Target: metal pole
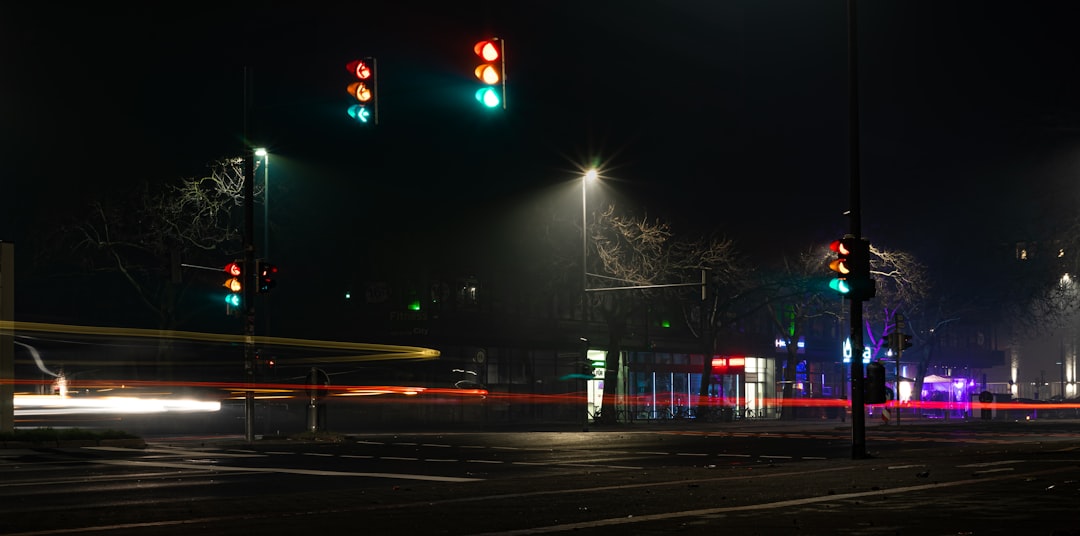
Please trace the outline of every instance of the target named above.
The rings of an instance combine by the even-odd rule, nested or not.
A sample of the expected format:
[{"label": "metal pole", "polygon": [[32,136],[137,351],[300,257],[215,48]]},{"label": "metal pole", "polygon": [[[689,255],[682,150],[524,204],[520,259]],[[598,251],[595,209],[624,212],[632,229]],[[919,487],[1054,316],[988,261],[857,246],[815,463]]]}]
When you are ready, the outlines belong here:
[{"label": "metal pole", "polygon": [[896,378],[894,384],[895,389],[894,395],[894,399],[896,402],[896,423],[898,427],[900,424],[900,415],[901,411],[900,398],[901,366],[901,361],[903,350],[903,340],[901,339],[896,358]]},{"label": "metal pole", "polygon": [[[269,216],[270,208],[269,183],[268,175],[269,169],[269,151],[262,148],[264,172],[263,181],[263,195],[264,201],[263,220],[263,248],[262,255],[265,261],[269,263],[270,247]],[[263,299],[264,336],[270,336],[270,320],[269,293],[264,293]]]},{"label": "metal pole", "polygon": [[0,242],[0,432],[10,433],[14,431],[14,381],[14,342],[15,329],[14,318],[14,244],[10,242]]},{"label": "metal pole", "polygon": [[255,290],[257,283],[255,270],[254,217],[254,151],[248,140],[248,129],[249,85],[248,70],[244,68],[244,115],[244,225],[243,242],[244,264],[242,271],[242,295],[244,314],[243,336],[244,340],[244,380],[246,385],[244,410],[245,418],[245,440],[250,443],[254,441],[254,394],[251,387],[254,383]]},{"label": "metal pole", "polygon": [[[581,180],[582,188],[582,275],[583,291],[587,289],[587,219],[586,196],[586,190],[587,176],[583,176]],[[585,297],[583,293],[583,309]]]},{"label": "metal pole", "polygon": [[[849,112],[850,204],[850,223],[851,233],[856,239],[861,238],[861,218],[859,158],[859,129],[857,67],[857,31],[856,0],[847,0],[848,14]],[[864,369],[862,361],[863,341],[862,331],[863,315],[862,299],[852,299],[851,304],[851,338],[853,347],[851,363],[852,447],[852,459],[861,459],[867,457],[865,442]]]},{"label": "metal pole", "polygon": [[263,221],[263,250],[262,254],[265,259],[269,260],[270,250],[269,216],[270,208],[270,202],[268,182],[269,160],[269,153],[264,148],[263,161],[264,170],[263,185],[264,189],[263,194],[264,200]]}]

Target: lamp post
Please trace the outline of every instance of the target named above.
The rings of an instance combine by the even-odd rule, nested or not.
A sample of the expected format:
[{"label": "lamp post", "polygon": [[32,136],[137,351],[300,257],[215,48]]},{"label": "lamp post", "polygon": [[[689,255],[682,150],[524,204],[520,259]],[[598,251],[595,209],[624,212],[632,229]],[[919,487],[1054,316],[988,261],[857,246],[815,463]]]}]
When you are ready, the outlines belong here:
[{"label": "lamp post", "polygon": [[262,251],[264,258],[269,259],[269,226],[268,222],[269,216],[269,201],[268,176],[269,162],[267,149],[258,147],[255,151],[255,155],[263,159],[263,201],[264,205],[263,212],[263,247]]},{"label": "lamp post", "polygon": [[[588,325],[586,320],[587,310],[587,227],[587,183],[595,181],[598,177],[598,173],[595,168],[589,168],[582,178],[582,296],[582,318],[584,326],[583,335],[580,339],[583,343],[582,352],[582,362],[588,362],[588,355],[589,341],[587,337],[588,331]],[[588,404],[589,400],[588,387],[588,380],[583,379],[583,390],[585,398],[585,404],[583,420],[583,431],[588,431]]]},{"label": "lamp post", "polygon": [[582,259],[582,274],[583,292],[587,287],[587,199],[586,195],[587,191],[587,184],[595,181],[598,177],[598,173],[595,168],[591,168],[586,171],[582,178],[582,250],[583,254]]}]

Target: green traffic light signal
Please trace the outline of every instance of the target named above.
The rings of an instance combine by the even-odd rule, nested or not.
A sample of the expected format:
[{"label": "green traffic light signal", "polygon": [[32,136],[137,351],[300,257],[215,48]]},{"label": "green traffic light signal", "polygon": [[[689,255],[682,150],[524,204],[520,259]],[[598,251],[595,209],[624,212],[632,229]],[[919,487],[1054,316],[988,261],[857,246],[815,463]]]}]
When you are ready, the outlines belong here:
[{"label": "green traffic light signal", "polygon": [[501,98],[496,90],[490,87],[485,87],[478,90],[475,95],[476,99],[486,107],[489,108],[498,108],[501,104]]},{"label": "green traffic light signal", "polygon": [[833,290],[838,292],[841,294],[847,294],[851,291],[850,286],[846,280],[842,278],[835,278],[830,281],[829,286]]}]

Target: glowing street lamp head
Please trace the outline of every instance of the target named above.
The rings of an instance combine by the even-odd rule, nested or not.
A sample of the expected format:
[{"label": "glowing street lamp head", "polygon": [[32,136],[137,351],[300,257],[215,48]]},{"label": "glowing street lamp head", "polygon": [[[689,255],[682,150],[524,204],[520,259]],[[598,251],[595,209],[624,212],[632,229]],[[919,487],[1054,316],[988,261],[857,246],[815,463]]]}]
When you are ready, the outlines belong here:
[{"label": "glowing street lamp head", "polygon": [[585,172],[584,179],[588,182],[593,182],[598,179],[598,171],[594,168],[590,168]]}]

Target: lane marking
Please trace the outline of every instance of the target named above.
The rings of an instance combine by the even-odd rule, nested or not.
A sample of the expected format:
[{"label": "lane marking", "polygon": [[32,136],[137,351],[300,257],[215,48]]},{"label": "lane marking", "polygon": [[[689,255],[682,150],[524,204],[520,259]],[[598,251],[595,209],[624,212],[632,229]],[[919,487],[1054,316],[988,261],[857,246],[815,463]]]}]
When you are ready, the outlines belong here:
[{"label": "lane marking", "polygon": [[1008,465],[1022,463],[1025,461],[1023,460],[1006,460],[1002,461],[978,463],[959,465],[955,466],[959,468],[978,467],[990,467],[1000,465]]},{"label": "lane marking", "polygon": [[[496,499],[519,498],[542,496],[571,492],[580,493],[621,490],[661,486],[683,485],[689,482],[708,482],[742,480],[761,477],[759,475],[732,476],[672,482],[627,484],[595,487],[585,489],[536,491],[505,494],[493,496],[464,497],[434,501],[439,504],[446,504],[481,501]],[[9,536],[41,536],[49,534],[59,534],[108,531],[133,528],[146,528],[171,526],[200,523],[207,524],[224,521],[233,521],[246,518],[247,514],[235,514],[189,519],[122,524],[18,533]],[[361,507],[328,509],[319,511],[304,512],[296,515],[319,515],[348,512],[372,511],[379,508],[366,505]],[[772,473],[765,478],[779,478],[801,474],[808,474],[805,472]],[[381,505],[390,508],[414,508],[422,505],[414,503],[405,503],[394,505]],[[852,470],[852,466],[808,471],[812,473]]]},{"label": "lane marking", "polygon": [[87,446],[82,448],[88,450],[115,452],[140,453],[140,454],[151,453],[164,454],[170,456],[206,457],[237,458],[263,457],[266,455],[252,451],[239,451],[231,452],[199,450],[158,448],[136,449],[119,447],[103,446]]},{"label": "lane marking", "polygon": [[[991,481],[1017,477],[1017,475],[1005,475],[989,478],[979,478],[929,484],[842,494],[817,496],[804,498],[736,506],[711,508],[654,514],[638,515],[540,527],[476,534],[471,536],[511,536],[552,533],[636,523],[660,521],[689,517],[713,516],[726,513],[767,510],[784,509],[826,502],[833,502],[865,497],[880,497],[913,492],[975,484],[981,484]],[[1028,473],[1028,475],[1052,474],[1060,470],[1055,468]]]},{"label": "lane marking", "polygon": [[103,460],[96,462],[106,465],[111,465],[141,467],[154,467],[203,470],[247,472],[254,473],[279,473],[318,476],[336,476],[382,478],[444,482],[468,482],[479,481],[483,479],[414,474],[371,472],[352,472],[287,468],[280,467],[256,468],[229,466],[218,466],[210,468],[203,465],[193,464],[161,462],[149,462],[129,460]]}]

